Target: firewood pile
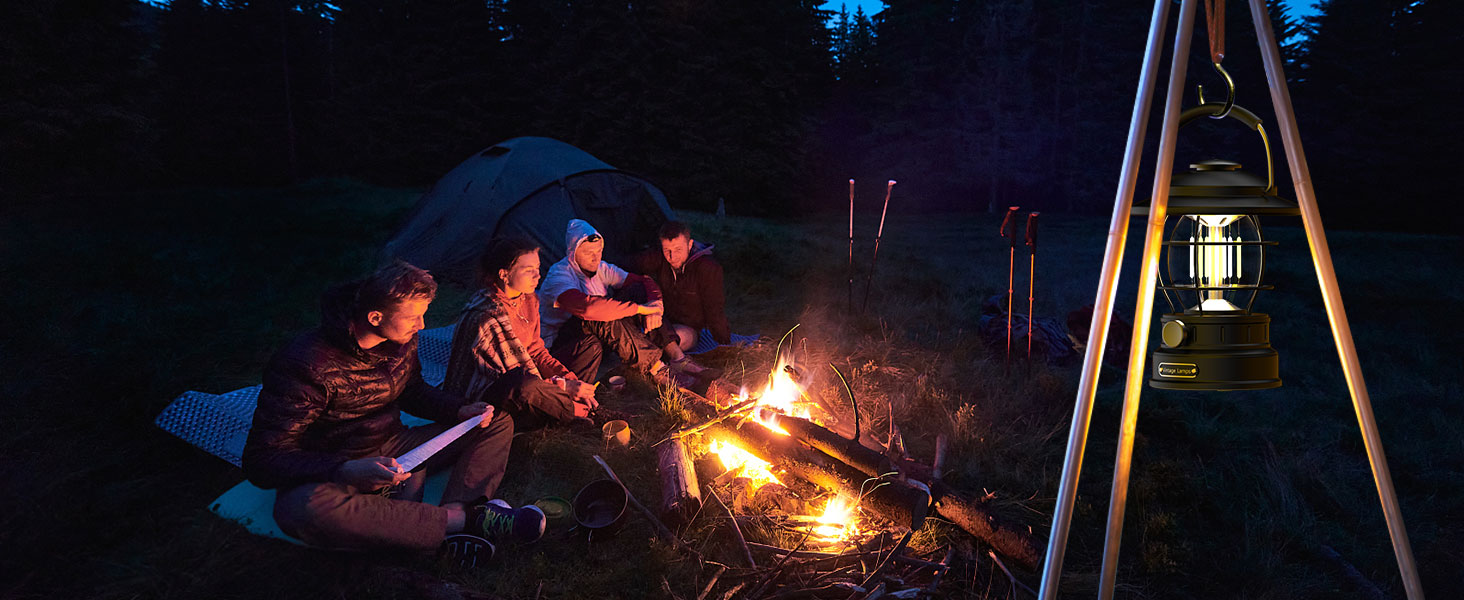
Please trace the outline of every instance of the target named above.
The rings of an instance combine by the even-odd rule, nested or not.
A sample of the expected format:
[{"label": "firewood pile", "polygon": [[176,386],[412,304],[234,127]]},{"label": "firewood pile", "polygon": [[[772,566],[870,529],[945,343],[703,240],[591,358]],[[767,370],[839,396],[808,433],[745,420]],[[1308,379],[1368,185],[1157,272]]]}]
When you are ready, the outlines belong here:
[{"label": "firewood pile", "polygon": [[[948,488],[941,480],[946,444],[942,435],[929,465],[904,455],[896,433],[883,445],[861,430],[857,408],[852,424],[837,422],[802,390],[802,371],[781,356],[762,393],[713,389],[706,398],[680,389],[699,420],[667,435],[654,445],[661,482],[660,498],[640,508],[660,533],[703,567],[696,599],[911,598],[932,596],[957,556],[975,560],[974,544],[947,545],[914,552],[909,543],[930,517],[947,521],[994,549],[986,554],[1019,587],[1005,563],[1035,570],[1040,551],[1029,530],[994,513],[979,496]],[[683,539],[677,532],[694,530],[704,539]],[[667,582],[664,592],[677,599]]]}]

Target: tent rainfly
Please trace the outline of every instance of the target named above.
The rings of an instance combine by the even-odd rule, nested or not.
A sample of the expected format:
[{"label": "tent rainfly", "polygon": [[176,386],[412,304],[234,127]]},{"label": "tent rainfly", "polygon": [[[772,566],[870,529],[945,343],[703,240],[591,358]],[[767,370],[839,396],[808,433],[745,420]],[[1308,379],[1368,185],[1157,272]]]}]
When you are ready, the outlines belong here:
[{"label": "tent rainfly", "polygon": [[593,224],[606,238],[605,260],[620,263],[634,253],[655,244],[656,229],[673,215],[664,194],[646,179],[618,169],[569,144],[545,137],[519,137],[499,143],[470,157],[445,175],[419,200],[405,223],[383,248],[383,259],[399,258],[430,271],[436,276],[472,288],[477,259],[493,236],[520,234],[532,239],[542,246],[549,261],[556,261],[565,254],[564,235],[567,221],[576,217]]}]

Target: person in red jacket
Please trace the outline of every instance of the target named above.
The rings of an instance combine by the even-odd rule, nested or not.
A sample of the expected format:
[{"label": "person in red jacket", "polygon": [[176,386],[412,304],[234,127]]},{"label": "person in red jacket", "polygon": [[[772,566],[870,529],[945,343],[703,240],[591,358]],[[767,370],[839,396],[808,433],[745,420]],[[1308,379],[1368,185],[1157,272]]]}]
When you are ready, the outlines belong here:
[{"label": "person in red jacket", "polygon": [[482,400],[510,413],[520,430],[535,428],[541,424],[566,422],[585,417],[599,405],[594,396],[595,387],[582,381],[548,352],[540,335],[539,302],[534,292],[540,280],[540,263],[537,245],[522,236],[493,239],[479,261],[479,282],[483,287],[467,303],[455,329],[443,388],[472,400]]},{"label": "person in red jacket", "polygon": [[659,230],[660,249],[649,250],[641,255],[637,263],[638,271],[652,278],[661,290],[665,311],[665,320],[676,332],[681,350],[688,350],[694,346],[702,329],[709,330],[714,340],[720,344],[731,344],[731,330],[724,312],[725,302],[722,267],[712,256],[713,246],[695,242],[687,224],[669,220]]},{"label": "person in red jacket", "polygon": [[[322,326],[298,337],[273,356],[267,368],[241,460],[246,475],[257,487],[278,489],[273,515],[284,532],[312,545],[333,548],[432,550],[439,547],[467,562],[491,558],[494,546],[487,538],[537,539],[544,530],[544,514],[533,506],[513,511],[501,500],[490,501],[502,479],[514,431],[512,419],[483,402],[468,403],[461,396],[437,390],[423,381],[417,354],[418,332],[424,328],[423,316],[436,293],[436,284],[427,272],[400,261],[380,269],[364,280],[330,289],[322,300]],[[482,414],[482,423],[422,464],[420,470],[451,465],[452,469],[439,507],[411,499],[423,479],[414,472],[404,472],[395,459],[464,420]],[[400,420],[401,409],[436,422],[409,428]],[[404,484],[410,489],[396,494],[383,494]]]}]

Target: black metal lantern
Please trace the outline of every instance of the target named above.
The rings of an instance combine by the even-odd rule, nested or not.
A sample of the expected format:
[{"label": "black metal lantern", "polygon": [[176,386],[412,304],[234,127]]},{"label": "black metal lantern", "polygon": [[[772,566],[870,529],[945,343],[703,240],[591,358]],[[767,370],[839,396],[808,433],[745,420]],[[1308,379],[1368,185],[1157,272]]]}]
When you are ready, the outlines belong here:
[{"label": "black metal lantern", "polygon": [[[1154,351],[1149,382],[1154,388],[1186,390],[1236,390],[1280,387],[1278,354],[1269,343],[1270,316],[1252,311],[1257,292],[1272,288],[1262,282],[1266,247],[1277,244],[1262,238],[1258,215],[1299,215],[1298,204],[1276,196],[1269,142],[1257,116],[1235,105],[1226,113],[1259,133],[1266,151],[1267,178],[1243,171],[1239,163],[1223,160],[1209,160],[1191,164],[1189,171],[1172,175],[1167,216],[1168,241],[1164,242],[1166,268],[1159,285],[1171,310],[1161,317],[1161,345]],[[1186,111],[1180,118],[1181,127],[1203,116],[1214,116],[1225,108],[1219,104],[1205,104]],[[1132,215],[1148,215],[1149,206],[1134,206]]]}]

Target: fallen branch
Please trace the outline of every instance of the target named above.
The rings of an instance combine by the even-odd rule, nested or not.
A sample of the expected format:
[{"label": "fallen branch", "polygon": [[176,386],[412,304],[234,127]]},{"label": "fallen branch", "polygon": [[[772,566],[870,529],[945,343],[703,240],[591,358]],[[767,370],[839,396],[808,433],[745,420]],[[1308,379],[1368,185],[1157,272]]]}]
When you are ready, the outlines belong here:
[{"label": "fallen branch", "polygon": [[726,567],[722,565],[718,565],[708,582],[703,588],[696,598],[696,600],[704,600],[713,588],[722,574],[726,571]]},{"label": "fallen branch", "polygon": [[724,592],[722,596],[721,595],[721,600],[729,600],[735,594],[746,586],[746,582],[741,582]]},{"label": "fallen branch", "polygon": [[849,564],[821,574],[814,578],[809,584],[811,585],[816,584],[830,578],[844,573],[854,569],[859,565],[855,564]]},{"label": "fallen branch", "polygon": [[937,513],[951,521],[962,529],[985,541],[998,551],[1028,569],[1035,569],[1041,552],[1032,536],[1014,523],[990,510],[981,502],[964,493],[951,491],[946,491],[937,497],[935,508]]},{"label": "fallen branch", "polygon": [[915,530],[910,530],[905,533],[886,559],[869,575],[861,585],[864,589],[869,589],[869,585],[877,580],[882,573],[889,567],[905,548],[914,534]]},{"label": "fallen branch", "polygon": [[[781,559],[772,569],[768,576],[761,581],[747,596],[749,598],[755,598],[759,596],[763,590],[780,576],[784,567],[793,555],[789,554]],[[813,532],[808,532],[800,541],[795,548],[794,552],[802,548]]]},{"label": "fallen branch", "polygon": [[677,595],[671,590],[669,582],[665,576],[661,576],[661,584],[662,590],[667,596],[673,600],[681,600],[680,596]]},{"label": "fallen branch", "polygon": [[764,600],[790,600],[806,598],[816,598],[829,595],[835,592],[842,594],[851,592],[855,594],[863,593],[866,589],[851,583],[838,582],[818,587],[783,591],[769,596]]},{"label": "fallen branch", "polygon": [[933,594],[937,589],[942,577],[949,569],[954,557],[956,550],[954,546],[950,546],[945,556],[938,565],[931,582],[926,589]]},{"label": "fallen branch", "polygon": [[681,438],[701,432],[714,425],[757,405],[758,399],[751,398],[718,412],[708,420],[694,426],[681,429],[651,445],[655,447],[672,440]]},{"label": "fallen branch", "polygon": [[[832,553],[806,550],[794,551],[784,549],[769,545],[752,542],[748,542],[748,546],[754,549],[771,552],[778,554],[791,554],[796,558],[805,558],[819,560],[826,560],[840,558],[857,558],[880,554],[880,551],[865,551],[841,553]],[[896,560],[902,563],[918,567],[941,568],[943,564],[907,556],[900,555]]]},{"label": "fallen branch", "polygon": [[994,552],[988,550],[988,555],[995,563],[1007,576],[1014,587],[1018,587],[1035,597],[1039,594],[1015,578],[1015,577]]},{"label": "fallen branch", "polygon": [[746,540],[737,522],[737,518],[714,490],[708,486],[707,491],[717,502],[727,514],[732,527],[737,539],[743,550],[746,559],[752,568],[757,568],[757,564],[751,553]]}]

